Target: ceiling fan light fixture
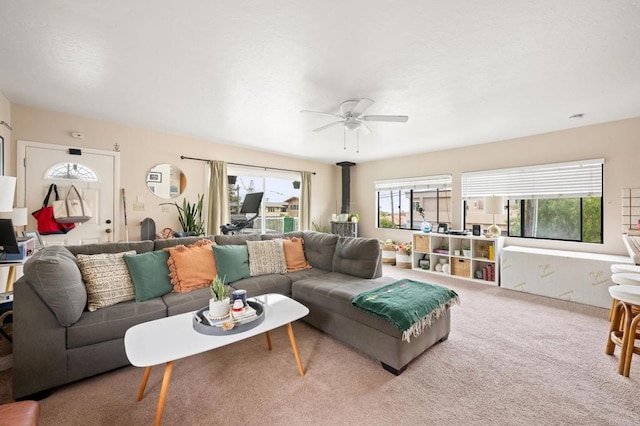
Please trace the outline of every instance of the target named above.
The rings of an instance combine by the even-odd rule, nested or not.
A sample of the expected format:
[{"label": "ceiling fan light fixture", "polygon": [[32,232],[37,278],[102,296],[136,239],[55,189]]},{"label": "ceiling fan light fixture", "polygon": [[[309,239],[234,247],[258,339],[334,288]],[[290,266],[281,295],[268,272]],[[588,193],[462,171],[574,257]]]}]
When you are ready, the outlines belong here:
[{"label": "ceiling fan light fixture", "polygon": [[344,123],[344,127],[348,130],[352,131],[356,130],[360,127],[360,123],[359,123],[356,121],[345,121]]}]

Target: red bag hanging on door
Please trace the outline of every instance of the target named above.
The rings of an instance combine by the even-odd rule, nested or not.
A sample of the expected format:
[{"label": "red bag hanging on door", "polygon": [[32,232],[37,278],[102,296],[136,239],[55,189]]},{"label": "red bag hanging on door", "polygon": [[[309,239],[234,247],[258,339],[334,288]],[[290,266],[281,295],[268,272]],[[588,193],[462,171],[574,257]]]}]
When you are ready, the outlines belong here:
[{"label": "red bag hanging on door", "polygon": [[53,207],[48,205],[50,196],[53,190],[55,196],[55,200],[59,200],[59,196],[56,184],[51,184],[43,203],[42,208],[32,213],[32,215],[37,221],[38,232],[42,235],[57,234],[65,234],[76,227],[74,223],[59,223],[55,221],[53,213]]}]

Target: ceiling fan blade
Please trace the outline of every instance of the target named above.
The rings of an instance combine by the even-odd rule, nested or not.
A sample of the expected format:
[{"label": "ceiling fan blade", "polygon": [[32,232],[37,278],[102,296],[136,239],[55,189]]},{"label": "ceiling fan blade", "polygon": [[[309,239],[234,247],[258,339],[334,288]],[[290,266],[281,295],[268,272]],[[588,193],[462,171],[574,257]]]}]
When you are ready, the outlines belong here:
[{"label": "ceiling fan blade", "polygon": [[351,110],[351,115],[357,117],[359,116],[375,103],[373,100],[366,98],[362,98],[356,105],[352,111]]},{"label": "ceiling fan blade", "polygon": [[333,113],[322,112],[318,111],[304,110],[299,111],[302,113],[312,113],[329,115],[340,118],[344,118],[343,116]]},{"label": "ceiling fan blade", "polygon": [[336,121],[320,127],[313,130],[313,132],[318,132],[334,126],[338,124],[340,124],[345,123],[342,121]]},{"label": "ceiling fan blade", "polygon": [[376,121],[397,122],[407,122],[408,120],[408,116],[402,116],[382,115],[370,115],[362,117],[362,120],[367,121]]},{"label": "ceiling fan blade", "polygon": [[371,129],[368,128],[365,124],[361,122],[359,128],[360,132],[361,130],[363,134],[368,135],[372,133]]}]

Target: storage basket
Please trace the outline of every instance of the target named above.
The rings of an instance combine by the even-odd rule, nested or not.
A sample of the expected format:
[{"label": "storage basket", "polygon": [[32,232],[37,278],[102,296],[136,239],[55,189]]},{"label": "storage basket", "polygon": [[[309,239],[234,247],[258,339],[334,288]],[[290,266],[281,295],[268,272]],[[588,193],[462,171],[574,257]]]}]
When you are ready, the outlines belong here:
[{"label": "storage basket", "polygon": [[411,255],[400,254],[396,254],[396,266],[400,268],[411,269],[412,265],[412,259]]},{"label": "storage basket", "polygon": [[414,250],[417,252],[422,252],[426,253],[430,252],[430,240],[428,235],[416,235],[415,238]]},{"label": "storage basket", "polygon": [[396,265],[396,253],[394,245],[388,244],[384,245],[381,245],[381,250],[382,260],[384,264]]},{"label": "storage basket", "polygon": [[470,271],[471,261],[468,259],[461,259],[457,258],[451,260],[452,275],[470,278]]}]

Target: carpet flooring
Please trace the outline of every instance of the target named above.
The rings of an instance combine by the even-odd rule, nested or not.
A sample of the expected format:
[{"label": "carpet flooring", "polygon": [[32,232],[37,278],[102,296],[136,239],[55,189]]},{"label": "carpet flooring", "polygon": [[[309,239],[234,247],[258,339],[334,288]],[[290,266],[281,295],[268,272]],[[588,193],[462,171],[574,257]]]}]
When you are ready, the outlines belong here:
[{"label": "carpet flooring", "polygon": [[[614,356],[605,355],[604,350],[608,329],[607,310],[513,291],[452,278],[385,266],[384,275],[442,284],[458,292],[462,303],[452,308],[451,332],[448,340],[431,348],[411,363],[398,378],[383,370],[378,362],[300,321],[293,326],[306,375],[300,378],[284,327],[272,332],[273,350],[269,353],[264,336],[257,336],[234,345],[176,361],[163,418],[164,425],[326,425],[417,425],[636,425],[640,424],[640,358],[636,354],[629,379],[617,374],[618,348]],[[162,377],[162,367],[155,367],[151,374],[144,399],[137,403],[136,396],[144,369],[126,367],[59,388],[49,397],[40,401],[42,412],[40,425],[140,425],[153,423]],[[10,387],[11,369],[0,373],[0,403],[11,401]]]}]

